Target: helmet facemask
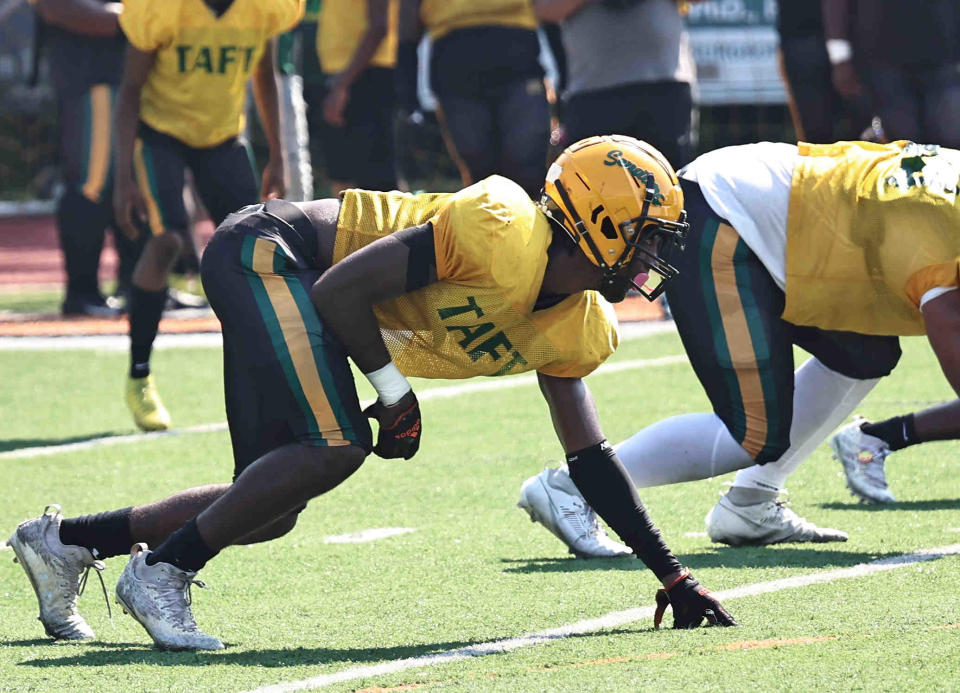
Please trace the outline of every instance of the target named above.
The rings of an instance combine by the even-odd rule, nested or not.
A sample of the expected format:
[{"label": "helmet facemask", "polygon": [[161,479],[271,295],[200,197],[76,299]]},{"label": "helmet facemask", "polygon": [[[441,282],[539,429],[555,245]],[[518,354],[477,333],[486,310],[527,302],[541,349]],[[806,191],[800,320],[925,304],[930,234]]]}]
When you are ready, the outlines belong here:
[{"label": "helmet facemask", "polygon": [[[591,236],[562,183],[558,179],[555,183],[557,192],[570,212],[570,217],[546,194],[542,194],[541,207],[546,215],[562,227],[574,243],[580,245],[581,238],[593,255],[592,260],[604,273],[598,290],[610,303],[622,301],[631,287],[651,302],[661,295],[669,282],[680,273],[670,262],[673,255],[683,250],[689,225],[686,221],[686,210],[682,211],[679,219],[675,221],[647,215],[655,197],[652,190],[646,191],[641,214],[619,224],[618,232],[625,244],[620,256],[611,263],[606,260]],[[630,276],[628,269],[636,258],[641,259],[648,269],[641,282],[636,280],[643,275]]]}]

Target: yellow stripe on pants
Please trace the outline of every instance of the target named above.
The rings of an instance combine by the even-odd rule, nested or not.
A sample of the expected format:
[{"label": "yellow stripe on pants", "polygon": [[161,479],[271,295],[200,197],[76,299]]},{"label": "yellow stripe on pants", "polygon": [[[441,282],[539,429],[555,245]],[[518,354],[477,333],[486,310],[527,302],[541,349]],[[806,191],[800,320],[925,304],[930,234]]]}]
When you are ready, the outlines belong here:
[{"label": "yellow stripe on pants", "polygon": [[767,431],[766,404],[751,335],[737,285],[737,281],[734,263],[734,254],[740,237],[732,227],[726,224],[719,224],[711,256],[711,263],[716,294],[726,341],[739,386],[744,409],[746,432],[741,445],[755,459],[766,443]]},{"label": "yellow stripe on pants", "polygon": [[296,302],[284,278],[274,273],[273,266],[277,244],[259,237],[254,245],[253,266],[263,284],[279,323],[288,352],[305,397],[316,419],[319,430],[330,445],[346,445],[351,444],[342,438],[341,427],[335,416],[329,403],[317,368],[309,335]]},{"label": "yellow stripe on pants", "polygon": [[82,187],[83,195],[92,202],[100,202],[104,186],[109,172],[111,143],[112,103],[110,87],[106,85],[96,85],[90,89],[91,117],[91,126],[89,152],[87,171],[87,178]]},{"label": "yellow stripe on pants", "polygon": [[149,226],[153,235],[157,236],[165,234],[165,229],[157,202],[153,195],[143,153],[143,143],[141,139],[137,138],[134,145],[134,168],[138,187],[147,209]]}]

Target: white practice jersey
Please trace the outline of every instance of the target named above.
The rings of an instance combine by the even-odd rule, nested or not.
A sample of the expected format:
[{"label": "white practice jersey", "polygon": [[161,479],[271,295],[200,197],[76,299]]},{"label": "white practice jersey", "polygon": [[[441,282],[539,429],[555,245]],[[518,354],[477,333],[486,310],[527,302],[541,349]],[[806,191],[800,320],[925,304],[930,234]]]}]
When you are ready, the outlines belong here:
[{"label": "white practice jersey", "polygon": [[793,171],[798,154],[797,146],[784,143],[763,142],[723,148],[704,154],[680,171],[680,177],[698,183],[708,204],[717,215],[728,221],[748,246],[758,257],[780,288],[785,290],[786,276],[786,245],[788,212]]}]

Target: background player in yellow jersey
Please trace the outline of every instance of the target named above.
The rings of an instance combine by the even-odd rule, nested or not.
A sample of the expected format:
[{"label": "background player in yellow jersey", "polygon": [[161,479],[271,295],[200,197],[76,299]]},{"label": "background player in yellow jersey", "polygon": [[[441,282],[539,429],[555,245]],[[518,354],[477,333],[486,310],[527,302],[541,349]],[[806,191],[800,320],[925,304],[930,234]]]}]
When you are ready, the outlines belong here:
[{"label": "background player in yellow jersey", "polygon": [[544,71],[539,61],[540,45],[536,31],[537,23],[530,0],[401,0],[397,72],[399,107],[408,114],[420,108],[417,98],[417,45],[425,29],[431,37],[430,84],[438,102],[437,112],[451,156],[459,166],[464,186],[493,174],[504,175],[522,186],[533,199],[539,195],[547,159],[550,126],[548,105],[543,81]]},{"label": "background player in yellow jersey", "polygon": [[[383,458],[412,458],[421,443],[421,418],[417,399],[403,374],[438,378],[496,376],[535,370],[576,485],[665,586],[657,604],[673,603],[675,627],[695,627],[705,618],[730,626],[734,620],[682,567],[663,542],[600,428],[592,398],[582,380],[617,347],[618,329],[608,298],[618,302],[637,281],[649,296],[663,289],[651,279],[674,274],[667,260],[685,234],[683,199],[675,174],[655,149],[630,138],[596,138],[572,145],[549,171],[542,205],[535,205],[517,184],[496,175],[454,194],[416,195],[349,190],[340,198],[297,204],[277,200],[244,208],[222,223],[203,256],[202,275],[207,295],[223,326],[226,401],[236,472],[234,483],[190,489],[157,503],[62,521],[58,510],[21,524],[11,541],[34,585],[58,585],[37,591],[44,627],[59,638],[93,636],[76,609],[76,577],[94,558],[124,554],[134,541],[159,545],[153,553],[138,543],[118,583],[116,596],[162,648],[219,649],[222,642],[197,630],[187,599],[188,586],[202,566],[228,545],[261,541],[290,532],[307,501],[336,487],[359,468],[371,449]],[[347,358],[365,374],[378,393],[378,401],[362,412]],[[380,426],[375,446],[366,417],[376,418]]]},{"label": "background player in yellow jersey", "polygon": [[[887,145],[851,141],[827,145],[761,143],[723,149],[701,156],[679,173],[692,226],[686,249],[676,264],[681,276],[666,291],[687,354],[713,405],[714,413],[676,416],[651,425],[616,447],[636,486],[645,487],[705,478],[740,469],[731,488],[706,518],[711,539],[728,544],[847,540],[844,532],[820,528],[798,516],[776,499],[790,473],[847,417],[881,377],[892,371],[900,356],[897,335],[926,335],[949,383],[960,394],[960,152],[901,141]],[[561,469],[549,469],[525,483],[520,501],[571,546],[577,535],[551,507],[575,511],[580,500]],[[926,440],[960,436],[956,403],[916,413],[915,424]],[[794,374],[792,346],[798,345],[813,355]]]},{"label": "background player in yellow jersey", "polygon": [[[160,399],[150,372],[150,355],[167,295],[168,275],[179,254],[189,224],[182,196],[185,169],[190,168],[198,194],[216,224],[241,206],[283,194],[283,171],[277,96],[271,38],[295,25],[303,11],[303,0],[126,0],[119,24],[129,42],[117,104],[114,203],[117,224],[135,236],[134,214],[146,219],[151,235],[134,270],[129,309],[130,318],[131,362],[125,398],[137,425],[144,430],[161,430],[170,427],[170,416]],[[243,139],[246,84],[252,75],[253,90],[270,151],[259,192],[249,147]]]},{"label": "background player in yellow jersey", "polygon": [[373,190],[392,190],[397,188],[395,161],[394,130],[394,66],[396,61],[398,0],[325,0],[321,7],[316,45],[320,63],[326,79],[323,117],[329,126],[321,133],[324,158],[333,194],[352,186]]}]

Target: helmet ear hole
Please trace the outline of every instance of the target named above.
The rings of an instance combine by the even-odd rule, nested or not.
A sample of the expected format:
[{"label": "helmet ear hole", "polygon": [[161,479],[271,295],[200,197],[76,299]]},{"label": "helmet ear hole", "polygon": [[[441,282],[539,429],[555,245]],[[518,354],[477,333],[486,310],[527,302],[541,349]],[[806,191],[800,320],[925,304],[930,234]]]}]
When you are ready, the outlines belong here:
[{"label": "helmet ear hole", "polygon": [[604,237],[611,240],[615,240],[619,237],[611,219],[609,216],[605,216],[601,223],[600,230]]}]

